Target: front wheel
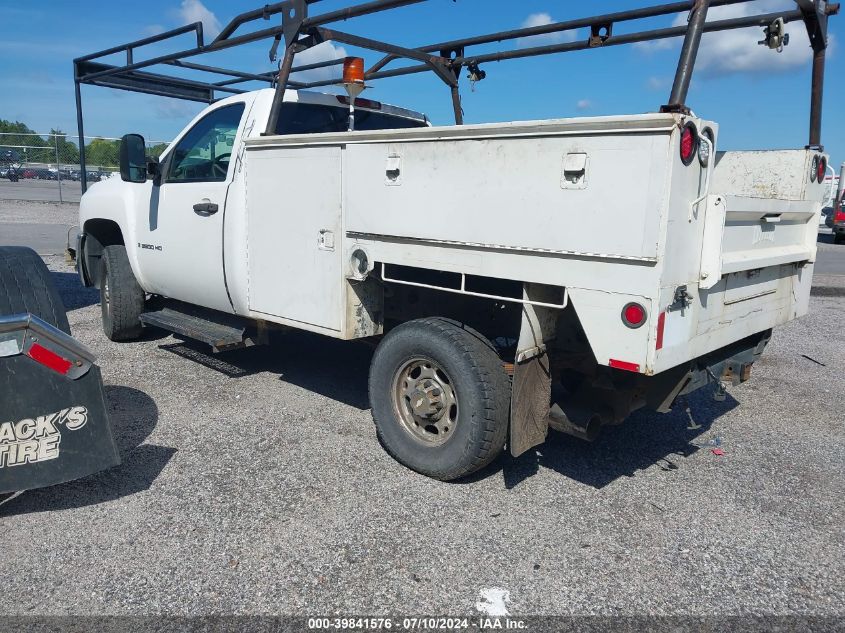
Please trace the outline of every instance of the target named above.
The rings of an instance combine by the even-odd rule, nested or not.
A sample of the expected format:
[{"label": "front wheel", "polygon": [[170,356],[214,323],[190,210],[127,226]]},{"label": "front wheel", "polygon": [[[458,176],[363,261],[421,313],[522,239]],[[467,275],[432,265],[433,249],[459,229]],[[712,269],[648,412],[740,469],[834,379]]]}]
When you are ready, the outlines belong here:
[{"label": "front wheel", "polygon": [[113,245],[105,247],[101,260],[100,279],[101,308],[103,331],[111,341],[128,341],[138,338],[142,330],[140,316],[144,308],[145,294],[135,278],[129,262],[125,247],[121,245]]},{"label": "front wheel", "polygon": [[402,464],[422,474],[445,481],[464,477],[484,467],[500,454],[505,444],[509,419],[510,381],[494,348],[483,336],[457,322],[441,318],[427,318],[402,324],[385,336],[375,353],[370,370],[369,391],[378,437],[387,451]]}]

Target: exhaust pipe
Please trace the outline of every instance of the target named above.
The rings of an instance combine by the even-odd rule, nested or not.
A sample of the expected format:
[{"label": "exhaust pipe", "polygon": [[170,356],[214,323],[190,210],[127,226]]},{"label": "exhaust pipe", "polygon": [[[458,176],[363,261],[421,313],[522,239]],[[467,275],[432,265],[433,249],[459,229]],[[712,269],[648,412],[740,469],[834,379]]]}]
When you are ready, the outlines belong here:
[{"label": "exhaust pipe", "polygon": [[549,425],[556,430],[589,442],[593,441],[598,437],[603,423],[600,414],[578,405],[564,404],[563,407],[556,402],[551,408],[549,414]]}]

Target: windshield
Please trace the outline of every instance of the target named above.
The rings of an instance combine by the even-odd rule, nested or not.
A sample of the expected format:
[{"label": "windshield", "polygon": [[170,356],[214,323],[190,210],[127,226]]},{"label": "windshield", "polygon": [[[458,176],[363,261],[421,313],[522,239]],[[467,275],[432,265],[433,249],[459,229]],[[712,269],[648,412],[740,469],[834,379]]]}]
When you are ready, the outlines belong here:
[{"label": "windshield", "polygon": [[[346,107],[301,103],[284,103],[276,130],[276,134],[299,134],[344,132],[348,130],[349,122],[349,111]],[[366,131],[390,129],[401,129],[426,127],[426,122],[373,111],[355,109],[355,130]]]}]

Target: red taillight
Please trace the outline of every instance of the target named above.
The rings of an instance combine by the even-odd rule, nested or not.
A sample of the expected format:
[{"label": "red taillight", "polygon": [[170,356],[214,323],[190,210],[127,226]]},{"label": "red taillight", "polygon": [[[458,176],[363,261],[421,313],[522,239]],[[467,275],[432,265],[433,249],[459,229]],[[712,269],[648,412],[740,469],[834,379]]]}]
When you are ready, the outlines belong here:
[{"label": "red taillight", "polygon": [[72,361],[65,359],[54,352],[34,342],[27,352],[28,356],[39,363],[61,374],[66,375],[72,366]]},{"label": "red taillight", "polygon": [[645,309],[642,305],[635,303],[629,303],[623,308],[622,315],[623,323],[628,327],[633,329],[641,327],[646,321],[647,317],[647,313]]},{"label": "red taillight", "polygon": [[694,124],[690,122],[683,127],[680,145],[680,153],[683,164],[689,166],[692,162],[697,152],[698,148],[699,138],[697,130]]},{"label": "red taillight", "polygon": [[817,170],[817,180],[819,183],[823,183],[825,179],[827,170],[827,161],[824,156],[820,156],[819,158]]}]

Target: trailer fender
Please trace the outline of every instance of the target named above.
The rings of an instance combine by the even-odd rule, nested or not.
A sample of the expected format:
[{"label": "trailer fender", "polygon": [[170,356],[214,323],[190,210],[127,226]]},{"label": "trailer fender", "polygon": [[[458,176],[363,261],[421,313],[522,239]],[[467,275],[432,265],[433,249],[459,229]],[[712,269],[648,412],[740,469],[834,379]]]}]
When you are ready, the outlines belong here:
[{"label": "trailer fender", "polygon": [[0,316],[0,391],[3,395],[0,411],[0,493],[32,489],[70,481],[119,464],[120,460],[108,420],[103,394],[102,378],[90,352],[71,337],[31,314]]}]

